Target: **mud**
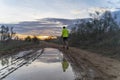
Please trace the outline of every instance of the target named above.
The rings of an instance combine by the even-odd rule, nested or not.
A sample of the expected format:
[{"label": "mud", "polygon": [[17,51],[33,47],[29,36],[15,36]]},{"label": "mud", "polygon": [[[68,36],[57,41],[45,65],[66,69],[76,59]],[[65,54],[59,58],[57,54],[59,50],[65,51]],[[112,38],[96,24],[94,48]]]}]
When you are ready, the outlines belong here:
[{"label": "mud", "polygon": [[74,80],[75,78],[75,76],[73,72],[72,68],[70,64],[66,59],[64,55],[63,57],[62,51],[61,53],[58,49],[48,48],[44,48],[46,49],[42,49],[37,51],[31,50],[27,51],[23,51],[15,55],[4,57],[1,58],[1,63],[5,63],[3,64],[1,64],[0,71],[0,80]]},{"label": "mud", "polygon": [[[103,56],[93,53],[88,52],[83,50],[71,47],[70,48],[69,50],[63,49],[61,45],[59,45],[51,43],[42,42],[40,47],[42,48],[39,50],[34,50],[22,51],[14,55],[8,56],[10,55],[2,56],[0,58],[0,80],[29,80],[27,79],[34,80],[120,80],[120,62],[113,59],[107,58]],[[63,69],[63,67],[62,62],[63,62],[67,63],[67,66],[64,66],[67,68]],[[60,75],[58,76],[55,75]],[[69,64],[69,68],[68,66]]]},{"label": "mud", "polygon": [[[84,50],[72,47],[71,46],[69,50],[63,49],[62,45],[59,45],[52,43],[43,42],[41,45],[41,47],[45,48],[46,47],[50,47],[57,48],[62,51],[65,56],[69,58],[68,59],[70,62],[75,73],[77,77],[76,76],[76,80],[116,80],[120,80],[120,74],[119,76],[120,68],[120,62],[116,60],[106,57],[99,55],[95,53],[87,52],[89,51],[84,51]],[[82,79],[81,79],[80,75],[82,74],[82,76],[83,74]]]}]

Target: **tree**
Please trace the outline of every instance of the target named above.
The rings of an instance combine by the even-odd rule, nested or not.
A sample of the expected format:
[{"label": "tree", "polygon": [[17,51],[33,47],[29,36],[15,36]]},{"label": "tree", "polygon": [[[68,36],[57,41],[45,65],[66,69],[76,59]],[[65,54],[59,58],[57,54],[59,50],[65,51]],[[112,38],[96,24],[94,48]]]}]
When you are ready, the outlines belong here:
[{"label": "tree", "polygon": [[34,42],[35,43],[39,43],[40,40],[35,36],[32,38],[33,43]]},{"label": "tree", "polygon": [[8,37],[9,32],[9,28],[4,26],[3,24],[1,27],[1,32],[0,30],[1,36],[1,40],[3,41],[7,39]]},{"label": "tree", "polygon": [[25,39],[25,41],[30,42],[32,41],[31,37],[29,36],[28,35]]},{"label": "tree", "polygon": [[16,33],[12,30],[15,28],[11,27],[10,29],[10,33],[9,36],[10,34],[10,39],[12,39],[15,35]]},{"label": "tree", "polygon": [[16,34],[13,30],[13,27],[10,28],[7,26],[2,25],[0,30],[1,36],[1,40],[3,41],[7,40],[11,40],[15,35]]},{"label": "tree", "polygon": [[90,20],[86,22],[86,20],[81,20],[81,23],[76,24],[75,27],[76,28],[73,28],[71,32],[72,32],[71,35],[70,43],[73,45],[83,45],[81,44],[86,45],[90,45],[97,44],[105,40],[109,40],[116,35],[118,35],[115,33],[119,33],[120,28],[119,27],[115,21],[114,20],[110,12],[108,11],[105,12],[105,13],[101,15],[101,13],[97,12],[95,14],[91,14],[93,18]]}]

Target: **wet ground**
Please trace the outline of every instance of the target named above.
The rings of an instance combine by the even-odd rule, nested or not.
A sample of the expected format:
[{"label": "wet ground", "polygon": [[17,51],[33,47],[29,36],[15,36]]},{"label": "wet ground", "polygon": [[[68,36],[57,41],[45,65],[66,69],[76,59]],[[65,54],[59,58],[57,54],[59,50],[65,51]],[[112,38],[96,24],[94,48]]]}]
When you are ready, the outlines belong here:
[{"label": "wet ground", "polygon": [[70,64],[68,60],[58,49],[50,48],[44,48],[46,49],[37,50],[39,51],[32,50],[26,51],[22,51],[15,55],[8,56],[4,56],[0,58],[0,80],[75,80],[75,72],[74,72],[72,67],[71,66],[71,62]]},{"label": "wet ground", "polygon": [[[98,69],[88,60],[86,59],[89,59],[85,57],[88,56],[83,52],[80,50],[75,49],[65,50],[62,48],[56,49],[58,48],[42,48],[44,49],[36,50],[32,50],[22,51],[18,53],[12,55],[8,55],[2,56],[0,58],[0,80],[111,80],[108,75],[105,74]],[[82,54],[84,55],[80,55],[80,53]]]}]

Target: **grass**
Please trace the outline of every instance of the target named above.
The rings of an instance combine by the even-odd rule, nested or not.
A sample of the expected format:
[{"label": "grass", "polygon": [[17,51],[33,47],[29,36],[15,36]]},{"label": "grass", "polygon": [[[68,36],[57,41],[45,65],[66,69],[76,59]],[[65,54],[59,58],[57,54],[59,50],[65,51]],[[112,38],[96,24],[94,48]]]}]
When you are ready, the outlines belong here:
[{"label": "grass", "polygon": [[17,52],[18,51],[27,49],[34,48],[38,47],[38,45],[32,42],[28,42],[16,40],[8,42],[7,43],[3,42],[0,42],[0,55],[11,53]]},{"label": "grass", "polygon": [[78,48],[89,51],[90,52],[99,54],[103,56],[109,57],[120,61],[120,50],[119,52],[120,48],[120,45],[113,45],[115,46],[111,45],[107,46],[109,45],[101,45],[95,44],[97,45],[93,45],[83,46],[84,45],[80,46],[82,45],[76,46],[78,45],[72,46]]}]

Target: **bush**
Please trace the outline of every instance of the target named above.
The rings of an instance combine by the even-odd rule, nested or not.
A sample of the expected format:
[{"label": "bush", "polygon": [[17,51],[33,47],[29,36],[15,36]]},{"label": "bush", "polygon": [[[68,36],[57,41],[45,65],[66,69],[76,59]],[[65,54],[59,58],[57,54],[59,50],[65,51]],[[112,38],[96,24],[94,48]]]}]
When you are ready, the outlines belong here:
[{"label": "bush", "polygon": [[32,39],[32,43],[33,42],[38,44],[40,41],[35,35]]},{"label": "bush", "polygon": [[32,38],[29,36],[28,35],[25,39],[25,41],[30,42],[32,41]]}]

